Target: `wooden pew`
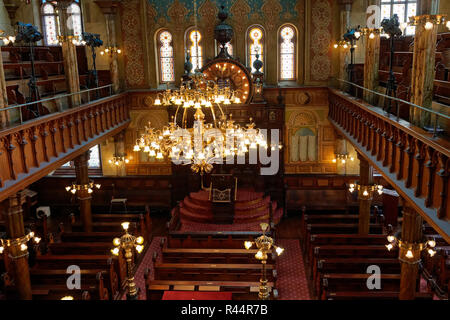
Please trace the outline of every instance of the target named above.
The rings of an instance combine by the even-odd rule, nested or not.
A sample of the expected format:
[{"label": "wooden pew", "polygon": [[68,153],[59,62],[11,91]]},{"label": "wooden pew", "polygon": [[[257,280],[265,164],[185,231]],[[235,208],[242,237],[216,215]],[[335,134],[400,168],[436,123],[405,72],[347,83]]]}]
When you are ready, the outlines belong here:
[{"label": "wooden pew", "polygon": [[[253,264],[259,262],[255,257],[257,250],[255,249],[251,250],[243,249],[201,249],[197,248],[193,249],[179,248],[163,248],[162,251],[163,263],[198,263],[221,264],[241,264],[248,263]],[[269,255],[269,264],[274,262],[272,255]]]},{"label": "wooden pew", "polygon": [[52,243],[48,245],[49,252],[54,255],[80,255],[84,254],[93,255],[99,255],[104,254],[109,252],[113,245],[111,241],[106,242],[66,242]]},{"label": "wooden pew", "polygon": [[[188,281],[201,280],[232,281],[259,281],[261,274],[261,264],[199,264],[165,263],[156,262],[154,267],[155,279],[162,280],[190,280]],[[273,282],[276,277],[276,271],[273,265],[268,264],[266,267],[267,269],[268,280]]]},{"label": "wooden pew", "polygon": [[319,292],[319,296],[322,300],[326,300],[328,294],[333,293],[353,291],[364,292],[398,291],[400,287],[400,274],[389,274],[381,273],[380,280],[381,288],[370,290],[367,286],[367,279],[372,274],[362,273],[364,274],[346,273],[336,273],[332,274],[324,274],[321,278],[321,289]]},{"label": "wooden pew", "polygon": [[219,249],[223,248],[234,249],[240,249],[244,248],[244,241],[249,240],[251,241],[260,236],[262,232],[242,232],[238,231],[214,232],[192,232],[188,233],[176,231],[173,231],[169,233],[167,244],[167,248],[200,248]]}]

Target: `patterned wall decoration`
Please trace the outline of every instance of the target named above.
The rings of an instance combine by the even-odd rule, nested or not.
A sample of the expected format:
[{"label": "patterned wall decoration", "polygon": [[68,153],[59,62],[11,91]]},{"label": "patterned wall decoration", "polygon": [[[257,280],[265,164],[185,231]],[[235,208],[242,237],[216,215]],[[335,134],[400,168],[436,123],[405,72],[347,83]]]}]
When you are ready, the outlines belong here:
[{"label": "patterned wall decoration", "polygon": [[280,20],[280,13],[283,9],[279,1],[277,0],[266,0],[266,1],[261,8],[264,14],[265,20],[265,25],[268,31],[274,30],[276,27],[277,22]]},{"label": "patterned wall decoration", "polygon": [[132,88],[137,88],[145,86],[144,65],[143,63],[144,59],[144,52],[140,10],[140,0],[129,0],[121,2],[122,31],[123,39],[126,82],[127,87]]},{"label": "patterned wall decoration", "polygon": [[312,5],[311,10],[311,27],[310,50],[311,63],[310,68],[311,80],[316,81],[327,81],[331,73],[331,48],[330,44],[332,39],[332,5],[331,0],[317,0],[311,1]]}]

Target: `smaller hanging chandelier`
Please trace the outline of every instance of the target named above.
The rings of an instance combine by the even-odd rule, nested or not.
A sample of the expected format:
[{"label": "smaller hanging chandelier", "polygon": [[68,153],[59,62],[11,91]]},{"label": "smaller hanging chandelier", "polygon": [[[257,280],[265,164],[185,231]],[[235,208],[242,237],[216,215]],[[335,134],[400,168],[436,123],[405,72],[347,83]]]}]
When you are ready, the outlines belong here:
[{"label": "smaller hanging chandelier", "polygon": [[105,50],[100,51],[100,55],[110,54],[109,55],[111,56],[116,53],[119,54],[121,54],[122,50],[117,46],[116,45],[112,46],[109,46],[104,49]]},{"label": "smaller hanging chandelier", "polygon": [[94,181],[91,180],[88,184],[76,184],[75,182],[70,185],[71,186],[66,186],[65,188],[67,192],[71,192],[72,194],[76,194],[78,191],[83,190],[87,190],[87,191],[90,195],[93,191],[95,186],[96,189],[100,189],[101,185],[102,184],[94,184]]},{"label": "smaller hanging chandelier", "polygon": [[425,251],[432,257],[436,254],[435,245],[436,247],[436,241],[433,239],[429,239],[424,236],[421,242],[415,243],[411,243],[400,239],[400,231],[395,234],[390,234],[386,237],[389,243],[385,245],[388,251],[391,251],[394,247],[398,247],[402,251],[404,251],[404,255],[401,255],[400,260],[409,263],[417,263],[420,259],[420,252]]},{"label": "smaller hanging chandelier", "polygon": [[347,160],[354,161],[354,157],[349,155],[348,153],[343,154],[335,153],[335,158],[333,158],[332,162],[337,164],[338,160],[341,161],[342,164],[345,164]]},{"label": "smaller hanging chandelier", "polygon": [[8,36],[4,31],[0,29],[0,39],[3,43],[4,45],[8,45],[10,43],[14,43],[16,38],[13,36]]},{"label": "smaller hanging chandelier", "polygon": [[129,162],[129,159],[125,157],[127,156],[125,155],[118,155],[114,154],[112,158],[108,160],[109,163],[113,165],[117,166],[130,163]]},{"label": "smaller hanging chandelier", "polygon": [[383,194],[383,186],[381,185],[376,184],[364,186],[365,185],[359,185],[359,184],[355,182],[355,183],[349,185],[349,192],[352,193],[356,190],[358,190],[358,191],[360,198],[364,199],[368,198],[372,198],[374,192],[378,192],[379,195]]}]

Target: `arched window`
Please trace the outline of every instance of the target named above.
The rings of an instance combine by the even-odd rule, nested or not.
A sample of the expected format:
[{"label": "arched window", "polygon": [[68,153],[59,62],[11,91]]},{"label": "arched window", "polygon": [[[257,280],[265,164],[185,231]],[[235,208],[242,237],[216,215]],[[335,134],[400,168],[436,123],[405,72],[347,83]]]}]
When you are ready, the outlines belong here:
[{"label": "arched window", "polygon": [[[46,45],[57,45],[57,37],[59,34],[59,23],[58,10],[55,1],[42,0],[42,4],[41,11],[45,41]],[[68,16],[67,27],[73,31],[73,35],[81,37],[83,31],[81,9],[80,4],[80,0],[74,0],[69,6],[67,10]]]},{"label": "arched window", "polygon": [[79,0],[75,0],[68,8],[67,10],[68,14],[68,28],[72,30],[73,30],[73,35],[76,36],[81,36],[83,31],[82,28],[81,8],[79,2]]},{"label": "arched window", "polygon": [[[253,67],[253,63],[256,59],[256,55],[259,54],[259,60],[264,63],[264,54],[265,56],[264,47],[264,43],[265,37],[263,28],[259,26],[253,26],[248,29],[247,38],[247,62],[251,68],[252,72],[257,71]],[[263,72],[264,67],[259,70]]]},{"label": "arched window", "polygon": [[57,14],[55,6],[51,3],[44,0],[42,5],[41,10],[43,25],[44,36],[46,45],[57,45],[57,37],[59,34],[57,23]]},{"label": "arched window", "polygon": [[290,25],[286,25],[281,28],[279,34],[279,80],[295,80],[296,78],[296,31],[294,27]]},{"label": "arched window", "polygon": [[190,28],[186,33],[186,37],[185,42],[186,50],[188,50],[190,55],[193,68],[192,70],[201,69],[203,65],[203,48],[201,43],[202,37],[201,33],[198,29]]},{"label": "arched window", "polygon": [[160,83],[169,83],[175,81],[174,62],[174,50],[172,44],[172,38],[173,40],[172,34],[166,30],[162,30],[157,33],[157,42],[158,46],[157,50],[158,54],[159,65]]},{"label": "arched window", "polygon": [[381,0],[381,21],[386,18],[391,18],[394,14],[398,15],[400,23],[404,25],[405,29],[404,34],[407,35],[414,35],[415,31],[415,26],[405,26],[411,16],[416,16],[417,12],[417,0]]}]

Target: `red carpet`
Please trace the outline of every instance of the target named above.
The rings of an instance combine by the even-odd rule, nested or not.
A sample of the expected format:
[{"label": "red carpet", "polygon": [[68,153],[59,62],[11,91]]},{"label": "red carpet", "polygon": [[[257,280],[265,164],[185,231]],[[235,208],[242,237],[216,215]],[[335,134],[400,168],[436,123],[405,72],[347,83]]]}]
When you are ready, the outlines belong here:
[{"label": "red carpet", "polygon": [[204,292],[192,291],[194,292],[188,291],[165,291],[162,300],[232,300],[232,292]]}]

